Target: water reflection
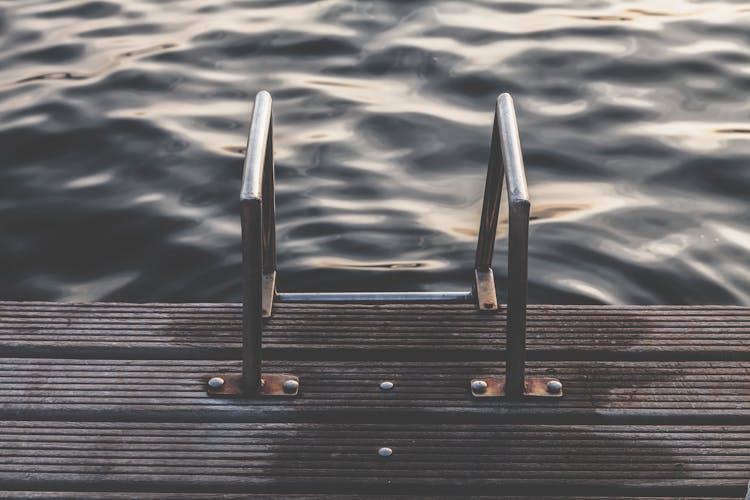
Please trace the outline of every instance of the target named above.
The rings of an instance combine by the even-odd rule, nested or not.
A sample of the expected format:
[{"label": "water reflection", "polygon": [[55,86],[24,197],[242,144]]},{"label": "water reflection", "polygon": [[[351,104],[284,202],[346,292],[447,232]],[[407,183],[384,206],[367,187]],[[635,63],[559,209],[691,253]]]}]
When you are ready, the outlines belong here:
[{"label": "water reflection", "polygon": [[[253,92],[266,87],[274,93],[278,193],[279,285],[286,290],[437,290],[469,287],[494,99],[500,91],[511,91],[516,99],[533,204],[529,293],[531,302],[750,303],[748,191],[750,55],[746,49],[750,11],[743,2],[554,2],[263,2],[186,0],[182,2],[33,0],[5,4],[0,12],[0,141],[5,156],[0,166],[0,297],[8,299],[221,301],[240,298],[237,193]],[[497,242],[497,281],[503,287],[504,240]]]}]

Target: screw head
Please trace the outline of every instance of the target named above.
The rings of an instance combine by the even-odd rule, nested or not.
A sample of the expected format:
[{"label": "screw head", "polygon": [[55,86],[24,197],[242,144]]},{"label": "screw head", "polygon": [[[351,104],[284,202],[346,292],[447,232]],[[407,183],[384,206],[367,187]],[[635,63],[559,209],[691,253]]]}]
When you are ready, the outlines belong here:
[{"label": "screw head", "polygon": [[289,379],[285,381],[284,382],[282,386],[283,391],[288,394],[292,394],[296,392],[298,390],[299,386],[299,382],[293,379]]},{"label": "screw head", "polygon": [[560,381],[556,380],[552,380],[547,383],[546,388],[547,392],[551,393],[552,394],[557,394],[561,392],[562,390],[562,384]]},{"label": "screw head", "polygon": [[394,387],[394,383],[390,381],[384,381],[379,385],[380,389],[384,391],[388,391],[392,389]]},{"label": "screw head", "polygon": [[382,457],[388,457],[392,455],[394,451],[390,448],[386,447],[382,447],[378,450],[378,454]]},{"label": "screw head", "polygon": [[471,383],[471,388],[472,392],[479,394],[482,394],[487,390],[488,386],[487,382],[483,380],[473,380]]},{"label": "screw head", "polygon": [[225,381],[223,378],[219,377],[212,377],[208,382],[208,386],[212,389],[218,390],[219,389],[224,385]]}]

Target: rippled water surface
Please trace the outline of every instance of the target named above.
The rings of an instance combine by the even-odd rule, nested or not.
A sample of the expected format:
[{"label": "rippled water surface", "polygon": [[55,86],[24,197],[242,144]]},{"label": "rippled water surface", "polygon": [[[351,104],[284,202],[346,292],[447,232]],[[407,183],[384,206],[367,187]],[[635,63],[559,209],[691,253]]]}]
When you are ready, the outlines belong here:
[{"label": "rippled water surface", "polygon": [[[508,90],[516,99],[534,216],[530,238],[530,301],[560,303],[750,303],[750,6],[747,2],[629,1],[522,2],[378,1],[263,2],[259,1],[54,1],[0,0],[0,299],[171,301],[235,301],[241,296],[238,197],[245,142],[254,93],[267,88],[274,95],[279,284],[284,291],[463,290],[470,282],[495,95]],[[505,237],[497,241],[496,274],[504,285]]]}]

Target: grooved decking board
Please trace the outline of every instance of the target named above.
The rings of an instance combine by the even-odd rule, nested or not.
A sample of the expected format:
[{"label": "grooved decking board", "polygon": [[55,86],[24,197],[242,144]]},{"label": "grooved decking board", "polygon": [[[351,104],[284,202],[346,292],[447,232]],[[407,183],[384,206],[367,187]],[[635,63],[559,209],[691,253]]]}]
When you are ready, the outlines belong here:
[{"label": "grooved decking board", "polygon": [[[240,362],[185,360],[81,360],[13,358],[0,360],[0,417],[26,419],[196,420],[217,421],[422,421],[440,419],[457,422],[517,421],[556,422],[641,422],[750,423],[750,362],[552,362],[536,361],[529,364],[529,374],[558,376],[564,383],[565,396],[561,399],[529,398],[522,403],[472,398],[468,388],[471,377],[502,374],[502,364],[488,362],[334,362],[290,361],[265,363],[268,372],[294,373],[301,378],[301,390],[298,398],[219,398],[206,395],[204,382],[214,374],[239,373]],[[385,392],[378,388],[382,380],[394,381],[395,389]]]},{"label": "grooved decking board", "polygon": [[[505,313],[483,314],[470,305],[408,305],[278,304],[264,331],[266,371],[293,373],[301,378],[301,396],[293,399],[220,399],[205,394],[205,381],[214,374],[239,372],[240,306],[236,304],[68,304],[0,302],[0,418],[9,420],[0,424],[0,489],[13,490],[0,498],[87,498],[78,492],[112,491],[103,498],[133,497],[133,491],[152,492],[144,498],[171,498],[165,492],[239,492],[288,494],[403,494],[410,498],[420,494],[629,495],[744,496],[750,469],[750,307],[530,306],[528,322],[529,374],[558,376],[564,382],[565,398],[521,401],[473,400],[467,386],[473,376],[501,374],[503,354]],[[385,379],[396,383],[392,392],[382,392],[377,386]],[[380,445],[395,449],[388,459],[376,455]]]},{"label": "grooved decking board", "polygon": [[[133,357],[228,359],[239,357],[241,317],[238,304],[67,304],[28,302],[0,302],[0,344],[6,356]],[[479,312],[470,304],[355,305],[349,304],[281,304],[274,305],[274,316],[268,321],[264,331],[266,357],[321,357],[328,351],[363,357],[397,356],[414,359],[443,355],[482,359],[501,358],[506,327],[504,312],[493,313]],[[722,306],[532,306],[528,310],[527,348],[531,359],[576,357],[603,358],[652,358],[681,354],[689,359],[750,359],[750,308]]]},{"label": "grooved decking board", "polygon": [[[462,492],[512,494],[519,490],[551,494],[592,491],[651,491],[667,488],[704,495],[709,487],[714,494],[744,494],[750,469],[750,427],[638,426],[542,426],[486,424],[465,425],[423,424],[379,424],[149,423],[3,422],[0,428],[0,489],[53,487],[143,490],[194,491],[290,491],[302,489],[312,493],[345,489],[352,493],[375,493],[382,489],[394,493]],[[393,455],[384,459],[376,451],[384,445],[393,449]]]}]

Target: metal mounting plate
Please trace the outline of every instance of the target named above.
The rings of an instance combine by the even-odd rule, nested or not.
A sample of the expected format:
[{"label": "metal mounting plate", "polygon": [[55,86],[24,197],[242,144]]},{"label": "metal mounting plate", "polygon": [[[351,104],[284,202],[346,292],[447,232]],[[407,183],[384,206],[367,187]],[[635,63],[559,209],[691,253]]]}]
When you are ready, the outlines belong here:
[{"label": "metal mounting plate", "polygon": [[257,396],[261,397],[270,396],[275,396],[292,397],[298,395],[299,389],[299,378],[295,376],[286,374],[274,374],[264,373],[262,376],[262,382],[259,391],[255,394],[248,394],[243,391],[242,386],[242,375],[217,375],[216,378],[221,378],[225,382],[220,386],[215,388],[207,383],[207,391],[209,395],[214,396],[241,397],[240,396],[250,397]]},{"label": "metal mounting plate", "polygon": [[[527,377],[525,380],[525,387],[524,396],[533,397],[549,397],[558,398],[563,396],[562,384],[558,379],[549,377]],[[471,380],[470,387],[472,395],[477,398],[496,398],[505,396],[505,377],[479,377]],[[482,382],[486,383],[486,388],[482,391],[475,388],[475,382]],[[555,382],[560,388],[558,391],[554,392],[547,389],[551,382],[554,388]]]},{"label": "metal mounting plate", "polygon": [[272,316],[272,311],[275,294],[275,286],[276,272],[275,271],[268,273],[264,273],[262,279],[262,317],[267,318]]},{"label": "metal mounting plate", "polygon": [[489,269],[486,271],[481,271],[475,268],[475,286],[477,305],[480,310],[487,311],[496,311],[498,308],[493,271]]}]

